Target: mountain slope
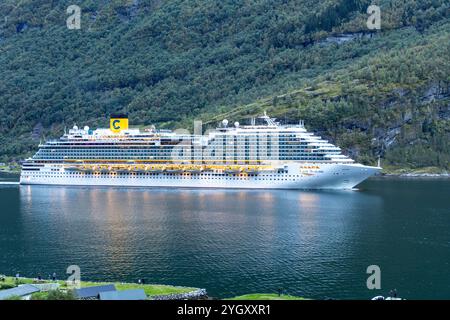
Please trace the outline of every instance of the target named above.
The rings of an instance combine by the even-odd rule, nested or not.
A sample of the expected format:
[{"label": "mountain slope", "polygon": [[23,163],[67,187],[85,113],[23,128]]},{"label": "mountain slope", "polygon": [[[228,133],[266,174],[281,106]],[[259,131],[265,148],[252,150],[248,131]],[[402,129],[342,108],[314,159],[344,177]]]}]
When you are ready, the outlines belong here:
[{"label": "mountain slope", "polygon": [[[382,31],[370,34],[366,27],[368,1],[316,1],[258,0],[241,2],[212,0],[130,1],[78,1],[83,13],[81,30],[69,30],[65,27],[66,9],[72,1],[23,1],[16,5],[14,0],[6,0],[0,7],[0,16],[8,17],[0,29],[0,149],[1,161],[11,161],[31,154],[40,138],[60,135],[65,125],[70,126],[75,122],[93,126],[106,125],[109,112],[128,111],[134,124],[156,123],[165,127],[190,126],[193,118],[200,118],[213,124],[224,116],[235,116],[238,121],[265,108],[283,120],[305,119],[310,127],[344,147],[350,155],[365,163],[374,163],[380,154],[389,165],[404,167],[419,167],[430,166],[448,168],[450,127],[449,84],[449,9],[446,1],[379,1],[382,11]],[[345,37],[332,37],[345,32],[350,33]]]}]

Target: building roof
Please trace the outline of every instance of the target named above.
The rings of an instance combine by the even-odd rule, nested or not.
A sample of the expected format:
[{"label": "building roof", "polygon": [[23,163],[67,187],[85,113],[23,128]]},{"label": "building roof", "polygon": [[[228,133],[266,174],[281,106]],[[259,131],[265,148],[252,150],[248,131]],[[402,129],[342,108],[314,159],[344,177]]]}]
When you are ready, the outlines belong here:
[{"label": "building roof", "polygon": [[45,292],[47,291],[51,291],[56,290],[60,288],[60,284],[58,283],[44,283],[40,284],[33,284],[33,286],[34,286],[40,290]]},{"label": "building roof", "polygon": [[4,300],[12,297],[17,296],[21,297],[29,295],[33,293],[41,291],[40,290],[40,289],[34,286],[29,284],[24,284],[26,285],[21,285],[17,287],[0,291],[0,300]]},{"label": "building roof", "polygon": [[75,294],[78,298],[83,299],[87,298],[98,297],[101,292],[114,291],[116,291],[114,284],[109,284],[111,285],[107,285],[88,287],[79,289],[75,289]]},{"label": "building roof", "polygon": [[147,299],[147,295],[146,295],[144,290],[142,289],[134,289],[132,290],[117,291],[101,292],[100,295],[100,300],[145,300]]}]

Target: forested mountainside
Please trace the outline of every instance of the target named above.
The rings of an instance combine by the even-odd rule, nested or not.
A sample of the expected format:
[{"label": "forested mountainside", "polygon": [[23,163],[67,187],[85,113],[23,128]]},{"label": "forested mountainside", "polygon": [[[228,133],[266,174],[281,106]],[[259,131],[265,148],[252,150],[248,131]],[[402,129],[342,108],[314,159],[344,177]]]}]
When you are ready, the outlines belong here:
[{"label": "forested mountainside", "polygon": [[[242,121],[265,110],[282,121],[290,122],[304,119],[308,128],[338,144],[353,158],[367,164],[374,164],[380,155],[385,167],[412,169],[434,167],[436,171],[450,169],[450,8],[447,0],[395,0],[391,1],[339,0],[314,1],[310,0],[146,0],[3,0],[0,5],[0,162],[17,161],[32,154],[40,140],[60,136],[67,125],[106,126],[108,114],[115,112],[127,112],[135,125],[153,124],[167,128],[192,127],[192,119],[200,119],[212,126],[224,118]],[[69,30],[66,25],[67,6],[77,4],[82,9],[81,30]],[[371,3],[381,7],[381,30],[368,30],[366,9]]]}]

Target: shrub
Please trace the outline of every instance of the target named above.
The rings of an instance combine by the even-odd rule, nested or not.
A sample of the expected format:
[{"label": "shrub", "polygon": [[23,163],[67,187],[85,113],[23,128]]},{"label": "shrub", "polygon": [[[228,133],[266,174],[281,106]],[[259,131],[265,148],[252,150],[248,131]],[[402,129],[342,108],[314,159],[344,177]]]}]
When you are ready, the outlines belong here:
[{"label": "shrub", "polygon": [[73,292],[73,291],[70,290],[66,291],[58,290],[55,290],[48,292],[47,300],[76,300],[76,298]]},{"label": "shrub", "polygon": [[0,284],[0,290],[4,290],[13,288],[16,286],[12,284]]}]

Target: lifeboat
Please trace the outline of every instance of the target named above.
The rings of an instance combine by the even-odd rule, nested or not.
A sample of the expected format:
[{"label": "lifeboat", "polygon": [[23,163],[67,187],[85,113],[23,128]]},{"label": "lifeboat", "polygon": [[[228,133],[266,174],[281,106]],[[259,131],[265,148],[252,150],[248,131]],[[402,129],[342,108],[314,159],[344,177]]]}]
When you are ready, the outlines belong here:
[{"label": "lifeboat", "polygon": [[230,174],[238,174],[242,171],[241,170],[240,168],[226,168],[224,171],[225,173]]},{"label": "lifeboat", "polygon": [[81,170],[80,167],[76,166],[67,166],[66,168],[65,166],[65,171],[76,172]]},{"label": "lifeboat", "polygon": [[259,173],[259,169],[257,168],[248,168],[244,171],[248,174],[255,174]]},{"label": "lifeboat", "polygon": [[168,173],[174,174],[178,174],[183,172],[183,169],[179,167],[169,167],[171,168],[167,168],[166,171]]},{"label": "lifeboat", "polygon": [[101,168],[100,169],[100,173],[109,173],[110,171],[111,170],[107,167],[103,167]]},{"label": "lifeboat", "polygon": [[164,170],[164,168],[158,167],[151,167],[147,168],[147,171],[153,173],[162,173]]},{"label": "lifeboat", "polygon": [[203,170],[203,168],[189,168],[185,171],[191,174],[200,174]]}]

